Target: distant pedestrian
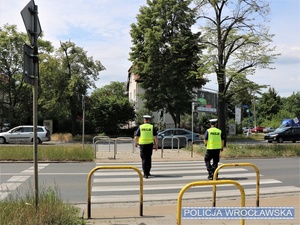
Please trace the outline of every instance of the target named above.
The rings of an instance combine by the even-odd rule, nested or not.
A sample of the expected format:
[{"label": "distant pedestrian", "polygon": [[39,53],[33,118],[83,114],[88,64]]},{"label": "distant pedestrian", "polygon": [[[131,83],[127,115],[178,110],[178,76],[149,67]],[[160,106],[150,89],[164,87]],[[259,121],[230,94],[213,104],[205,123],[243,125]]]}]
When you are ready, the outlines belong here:
[{"label": "distant pedestrian", "polygon": [[[213,175],[218,166],[218,165],[220,158],[220,152],[223,151],[224,145],[224,135],[223,135],[221,130],[216,127],[217,121],[217,119],[211,119],[210,121],[210,125],[211,127],[207,130],[206,131],[204,135],[204,143],[206,147],[207,148],[206,153],[204,158],[206,167],[208,172],[208,179],[211,180],[213,179]],[[213,160],[213,162],[211,165],[211,160]]]},{"label": "distant pedestrian", "polygon": [[144,124],[140,125],[135,134],[135,144],[136,148],[139,144],[140,150],[140,156],[142,160],[142,167],[144,175],[144,179],[145,177],[146,179],[150,176],[151,176],[150,172],[152,165],[152,161],[153,143],[155,143],[155,151],[159,150],[158,149],[158,145],[157,130],[154,126],[150,124],[151,116],[147,115],[143,115],[144,120]]}]

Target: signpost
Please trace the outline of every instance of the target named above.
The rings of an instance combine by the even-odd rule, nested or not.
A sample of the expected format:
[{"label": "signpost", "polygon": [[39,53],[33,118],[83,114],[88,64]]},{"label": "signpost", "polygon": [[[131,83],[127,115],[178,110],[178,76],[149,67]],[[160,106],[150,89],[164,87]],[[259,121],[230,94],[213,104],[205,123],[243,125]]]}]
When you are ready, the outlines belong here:
[{"label": "signpost", "polygon": [[24,44],[24,81],[29,84],[33,85],[33,131],[34,135],[33,142],[34,171],[35,189],[35,199],[36,209],[38,206],[38,160],[37,137],[37,101],[38,91],[39,75],[38,46],[38,38],[42,31],[41,28],[38,16],[38,8],[36,4],[35,6],[34,0],[31,0],[24,8],[21,13],[30,42],[31,46]]}]

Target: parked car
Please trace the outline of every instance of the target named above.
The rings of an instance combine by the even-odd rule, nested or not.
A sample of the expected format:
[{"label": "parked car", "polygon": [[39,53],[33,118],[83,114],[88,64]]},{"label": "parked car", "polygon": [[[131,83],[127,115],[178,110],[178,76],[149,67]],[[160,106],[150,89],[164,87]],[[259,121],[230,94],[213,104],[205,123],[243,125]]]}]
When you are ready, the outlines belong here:
[{"label": "parked car", "polygon": [[251,131],[253,128],[254,127],[247,128],[249,127],[243,127],[242,129],[243,133],[248,133],[249,129],[250,129],[250,133]]},{"label": "parked car", "polygon": [[263,129],[264,134],[265,133],[274,132],[276,129],[272,127],[267,127]]},{"label": "parked car", "polygon": [[296,141],[300,141],[300,127],[285,127],[281,128],[277,128],[274,132],[272,132],[265,134],[264,139],[268,141],[270,143],[274,141],[277,141],[278,143],[282,143],[285,141],[292,141],[294,144]]},{"label": "parked car", "polygon": [[[158,138],[159,148],[161,148],[163,143],[163,147],[166,148],[172,147],[175,148],[181,148],[186,146],[187,142],[191,142],[193,136],[193,141],[200,141],[200,135],[197,133],[193,133],[189,130],[182,128],[169,128],[158,132]],[[179,140],[179,144],[178,142]],[[173,141],[173,145],[172,144]]]},{"label": "parked car", "polygon": [[[34,135],[33,130],[33,126],[29,125],[25,125],[21,126],[18,126],[9,130],[5,132],[1,132],[0,135],[0,144],[11,143],[28,143],[33,142]],[[50,141],[51,139],[50,135],[50,131],[44,126],[37,126],[37,143],[41,143],[43,142]]]},{"label": "parked car", "polygon": [[258,126],[257,126],[251,129],[252,134],[253,133],[260,133],[261,132],[262,134],[264,127]]}]

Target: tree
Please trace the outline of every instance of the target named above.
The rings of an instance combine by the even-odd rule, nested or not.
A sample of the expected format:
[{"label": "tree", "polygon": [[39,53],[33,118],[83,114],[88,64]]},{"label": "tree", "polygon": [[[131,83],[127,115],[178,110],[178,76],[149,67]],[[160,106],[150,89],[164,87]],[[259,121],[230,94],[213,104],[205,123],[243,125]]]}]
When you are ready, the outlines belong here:
[{"label": "tree", "polygon": [[257,112],[258,124],[260,124],[264,121],[262,120],[268,120],[270,121],[274,115],[275,115],[279,112],[282,107],[281,101],[281,97],[277,94],[274,88],[269,88],[268,92],[262,94],[262,95],[258,101],[257,108]]},{"label": "tree", "polygon": [[299,91],[297,92],[292,92],[294,93],[290,96],[286,98],[282,98],[283,105],[283,109],[293,114],[294,117],[300,117],[300,93]]},{"label": "tree", "polygon": [[195,10],[189,8],[190,0],[186,1],[178,0],[147,0],[147,6],[141,7],[138,15],[136,24],[132,24],[130,33],[132,38],[133,45],[130,54],[130,59],[133,63],[132,72],[138,74],[141,85],[145,91],[143,98],[145,101],[145,107],[152,111],[158,111],[163,110],[171,115],[175,124],[175,127],[180,126],[180,115],[186,113],[190,108],[191,102],[194,98],[195,92],[195,88],[200,88],[206,81],[203,77],[200,71],[199,56],[201,52],[200,41],[200,33],[192,33],[192,27],[195,23]]},{"label": "tree", "polygon": [[85,96],[89,88],[95,88],[95,82],[98,78],[99,72],[105,69],[101,62],[92,58],[87,56],[87,52],[83,50],[83,48],[77,46],[72,42],[68,41],[66,42],[61,42],[61,46],[58,50],[58,58],[60,61],[60,65],[58,65],[60,70],[60,77],[57,91],[58,91],[56,98],[62,100],[68,109],[70,118],[72,125],[72,135],[76,135],[78,132],[78,128],[76,124],[77,117],[82,115],[82,96]]},{"label": "tree", "polygon": [[[202,64],[205,64],[210,73],[215,73],[217,77],[218,89],[218,123],[220,128],[224,133],[226,130],[226,112],[227,108],[226,103],[230,100],[227,92],[234,80],[245,79],[247,75],[253,74],[257,68],[269,68],[272,61],[278,54],[274,54],[275,48],[269,46],[274,35],[269,34],[269,29],[264,25],[270,10],[269,5],[262,0],[240,0],[236,1],[222,0],[196,0],[195,3],[199,10],[199,14],[198,21],[202,24],[201,29],[203,33],[202,39],[207,48],[207,52],[202,59]],[[245,89],[241,87],[236,90],[236,94]]]},{"label": "tree", "polygon": [[106,134],[117,134],[121,127],[128,123],[128,121],[135,119],[134,106],[129,102],[128,97],[125,91],[126,87],[125,83],[119,82],[111,82],[110,85],[107,85],[92,92],[88,102],[87,113],[87,118],[95,127],[98,132],[102,132]]},{"label": "tree", "polygon": [[26,40],[26,34],[18,32],[16,25],[11,25],[5,24],[0,30],[0,65],[1,87],[0,93],[4,96],[1,100],[1,113],[2,111],[1,119],[6,118],[12,126],[13,125],[18,124],[21,116],[27,119],[28,115],[22,106],[29,101],[23,102],[22,103],[21,98],[28,95],[28,90],[31,90],[25,84],[22,76],[23,70],[23,46]]}]

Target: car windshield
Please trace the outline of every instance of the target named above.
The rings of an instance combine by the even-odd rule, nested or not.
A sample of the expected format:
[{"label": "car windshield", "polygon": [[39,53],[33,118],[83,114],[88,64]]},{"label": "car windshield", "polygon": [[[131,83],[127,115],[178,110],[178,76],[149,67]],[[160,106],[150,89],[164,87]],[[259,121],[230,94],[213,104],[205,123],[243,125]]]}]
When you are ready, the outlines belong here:
[{"label": "car windshield", "polygon": [[274,132],[276,133],[280,133],[290,128],[288,127],[281,127],[277,128]]}]

